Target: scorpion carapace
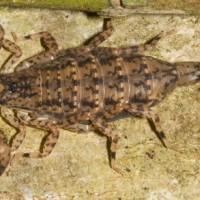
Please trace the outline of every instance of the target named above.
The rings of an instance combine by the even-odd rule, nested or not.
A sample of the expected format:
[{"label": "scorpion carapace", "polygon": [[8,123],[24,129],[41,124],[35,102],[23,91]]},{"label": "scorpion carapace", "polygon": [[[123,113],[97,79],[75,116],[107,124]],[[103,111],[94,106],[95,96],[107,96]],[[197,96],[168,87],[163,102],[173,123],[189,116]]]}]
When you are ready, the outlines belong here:
[{"label": "scorpion carapace", "polygon": [[[58,51],[58,47],[55,40],[49,32],[41,32],[21,38],[22,40],[31,39],[37,37],[42,38],[46,45],[47,49],[43,52],[22,62],[16,67],[15,72],[7,72],[10,68],[11,63],[15,63],[21,54],[20,48],[14,43],[3,38],[3,27],[0,28],[0,32],[2,36],[2,46],[12,52],[13,55],[4,68],[0,77],[0,103],[2,116],[13,126],[19,130],[11,143],[7,144],[6,138],[2,131],[0,133],[0,174],[2,174],[10,160],[11,156],[15,152],[22,142],[25,136],[25,126],[28,125],[51,131],[51,132],[43,143],[42,150],[34,153],[16,153],[15,156],[20,157],[44,157],[50,154],[59,136],[59,128],[68,128],[78,125],[90,124],[105,135],[111,140],[110,152],[110,161],[111,167],[119,172],[115,164],[116,148],[118,140],[118,135],[108,122],[118,119],[125,116],[134,116],[145,117],[153,121],[157,130],[156,134],[165,147],[170,147],[161,128],[158,115],[150,109],[161,101],[170,92],[178,86],[193,84],[199,81],[200,77],[200,63],[196,62],[188,62],[170,63],[148,56],[141,55],[140,53],[153,47],[164,36],[164,32],[160,34],[140,45],[127,48],[98,47],[98,45],[111,35],[113,29],[110,20],[106,20],[106,29],[96,37],[87,45],[73,49],[69,49]],[[16,34],[14,37],[17,40]]]}]

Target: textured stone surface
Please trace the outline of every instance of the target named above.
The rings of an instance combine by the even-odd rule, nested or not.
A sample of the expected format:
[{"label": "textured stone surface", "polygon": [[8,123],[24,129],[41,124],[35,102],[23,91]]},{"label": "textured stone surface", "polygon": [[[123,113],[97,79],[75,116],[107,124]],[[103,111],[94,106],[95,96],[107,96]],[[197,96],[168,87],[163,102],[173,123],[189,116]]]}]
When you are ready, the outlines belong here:
[{"label": "textured stone surface", "polygon": [[[0,178],[0,199],[7,199],[114,199],[145,199],[152,200],[156,199],[171,200],[198,199],[200,195],[200,164],[199,160],[200,150],[200,105],[199,84],[184,88],[178,88],[160,104],[154,109],[160,114],[162,126],[170,142],[182,148],[183,153],[163,148],[146,120],[136,118],[119,120],[113,124],[119,132],[121,137],[118,148],[117,157],[118,164],[124,171],[124,177],[109,168],[106,147],[106,138],[92,132],[79,134],[62,130],[62,133],[56,146],[51,155],[43,159],[20,159],[18,163],[14,162]],[[163,39],[154,50],[145,54],[169,61],[200,61],[199,55],[200,35],[200,21],[197,17],[157,16],[136,16],[125,18],[113,19],[115,31],[108,41],[104,42],[103,46],[128,46],[142,42],[162,31],[174,29],[175,33]],[[10,31],[14,31],[19,35],[25,35],[43,30],[47,30],[53,34],[57,40],[60,48],[66,48],[78,46],[102,29],[102,19],[85,15],[79,12],[75,13],[63,11],[17,10],[0,10],[1,23],[6,31],[6,38],[11,39]],[[19,150],[24,152],[37,150],[41,140],[45,132],[28,127],[26,139]],[[42,51],[39,41],[27,41],[18,43],[24,52],[23,59]],[[1,125],[7,136],[11,137],[16,131],[1,120]],[[1,49],[0,54],[0,65],[9,54]]]}]

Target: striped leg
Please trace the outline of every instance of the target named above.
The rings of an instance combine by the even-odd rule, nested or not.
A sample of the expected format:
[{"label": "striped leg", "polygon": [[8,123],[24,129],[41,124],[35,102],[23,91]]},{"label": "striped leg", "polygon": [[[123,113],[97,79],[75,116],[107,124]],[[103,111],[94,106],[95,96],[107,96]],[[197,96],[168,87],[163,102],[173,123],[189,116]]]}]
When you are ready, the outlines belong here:
[{"label": "striped leg", "polygon": [[59,130],[57,128],[53,127],[51,130],[51,132],[48,136],[44,138],[44,141],[40,149],[41,149],[41,151],[28,153],[22,153],[20,152],[15,154],[13,158],[18,160],[20,157],[37,158],[42,158],[48,156],[52,151],[54,147],[55,146],[59,136]]},{"label": "striped leg", "polygon": [[155,133],[158,138],[161,142],[165,148],[172,148],[172,146],[168,141],[161,127],[160,120],[159,116],[155,113],[153,113],[151,112],[149,116],[147,116],[148,119],[154,123],[156,130],[156,132]]},{"label": "striped leg", "polygon": [[22,157],[39,158],[44,157],[50,154],[52,151],[56,143],[59,136],[59,132],[58,128],[54,125],[51,125],[54,123],[48,118],[40,118],[36,116],[30,114],[32,114],[33,113],[23,112],[19,112],[21,111],[17,112],[17,118],[25,124],[30,125],[30,124],[38,128],[44,129],[50,131],[50,134],[47,136],[45,136],[44,140],[43,140],[41,148],[41,152],[25,153],[17,153],[18,155],[18,157]]},{"label": "striped leg", "polygon": [[18,131],[15,136],[11,139],[11,152],[13,152],[17,150],[22,143],[24,139],[26,134],[25,127],[23,124],[24,123],[21,123],[19,119],[15,117],[11,110],[8,109],[4,107],[2,107],[1,110],[2,117],[7,121],[9,122],[9,124],[16,128]]},{"label": "striped leg", "polygon": [[116,157],[116,153],[117,145],[119,137],[111,127],[109,127],[107,123],[103,120],[102,119],[92,115],[89,115],[89,119],[93,125],[98,130],[110,139],[110,149],[109,156],[111,168],[118,172],[118,173],[122,174],[121,170],[116,167],[116,161],[115,163]]},{"label": "striped leg", "polygon": [[157,115],[159,114],[153,113],[152,110],[148,116],[145,116],[151,121],[154,123],[156,130],[156,132],[155,133],[158,138],[161,142],[165,148],[171,149],[175,151],[177,151],[181,153],[182,151],[182,149],[171,144],[167,139],[161,127],[160,120],[159,116]]},{"label": "striped leg", "polygon": [[166,137],[162,129],[160,124],[160,120],[159,116],[152,111],[148,108],[142,107],[141,106],[139,107],[135,106],[135,107],[131,105],[129,108],[128,104],[125,109],[128,112],[132,114],[137,116],[144,117],[154,122],[155,128],[156,128],[156,132],[155,133],[158,138],[161,142],[165,148],[169,148],[174,149],[170,143],[168,142]]},{"label": "striped leg", "polygon": [[10,161],[11,155],[11,150],[6,138],[6,137],[2,130],[0,128],[0,176],[2,175]]},{"label": "striped leg", "polygon": [[104,19],[104,30],[96,36],[90,41],[88,45],[84,46],[85,49],[85,47],[90,50],[91,50],[96,47],[98,47],[98,46],[112,35],[113,29],[112,23],[110,18],[106,18],[108,19]]},{"label": "striped leg", "polygon": [[14,43],[9,40],[5,39],[4,38],[5,33],[3,28],[0,24],[0,46],[1,46],[6,50],[11,53],[11,57],[10,55],[9,57],[3,65],[3,68],[1,69],[1,73],[11,72],[12,68],[12,67],[18,60],[21,57],[22,53],[20,47],[18,46]]},{"label": "striped leg", "polygon": [[161,39],[168,35],[170,35],[175,32],[172,30],[173,31],[162,32],[159,34],[148,40],[143,44],[135,45],[128,48],[121,48],[122,53],[123,52],[126,52],[134,54],[137,53],[141,53],[141,52],[149,50],[154,48]]},{"label": "striped leg", "polygon": [[161,127],[160,120],[159,116],[148,108],[149,107],[135,106],[135,107],[132,105],[126,105],[124,109],[128,112],[136,116],[144,117],[148,119],[154,123],[156,130],[155,134],[161,142],[165,148],[171,149],[175,151],[182,152],[182,149],[178,147],[174,146],[168,142],[168,141]]},{"label": "striped leg", "polygon": [[0,129],[0,175],[2,174],[6,167],[10,162],[12,160],[11,155],[13,152],[17,150],[22,143],[25,137],[26,132],[25,131],[25,127],[22,125],[21,125],[19,120],[12,114],[10,110],[4,107],[2,107],[1,110],[2,117],[6,119],[11,125],[19,130],[16,134],[11,140],[11,142],[7,142],[6,138],[2,131]]},{"label": "striped leg", "polygon": [[32,57],[27,59],[19,64],[16,69],[18,71],[23,70],[21,69],[27,68],[32,65],[39,63],[46,62],[54,59],[54,57],[58,51],[58,47],[57,43],[55,39],[49,32],[44,31],[38,33],[32,34],[22,37],[16,37],[18,36],[14,33],[13,32],[13,37],[15,41],[18,41],[31,40],[29,39],[33,40],[37,38],[41,39],[41,43],[45,49],[46,50]]},{"label": "striped leg", "polygon": [[93,39],[86,43],[89,43],[85,45],[82,45],[79,47],[75,49],[67,49],[66,52],[69,53],[74,53],[79,52],[90,51],[95,48],[98,47],[98,46],[112,35],[113,29],[112,23],[110,18],[106,18],[105,20],[104,18],[104,30],[96,35]]}]

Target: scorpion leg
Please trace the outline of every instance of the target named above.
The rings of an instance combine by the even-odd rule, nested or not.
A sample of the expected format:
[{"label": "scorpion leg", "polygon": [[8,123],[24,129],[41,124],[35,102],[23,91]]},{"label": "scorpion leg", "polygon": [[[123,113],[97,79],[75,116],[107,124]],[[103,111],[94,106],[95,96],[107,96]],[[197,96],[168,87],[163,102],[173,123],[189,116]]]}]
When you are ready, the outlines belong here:
[{"label": "scorpion leg", "polygon": [[170,35],[174,32],[172,29],[171,31],[163,32],[163,31],[159,34],[151,38],[144,43],[142,44],[132,46],[128,48],[122,48],[121,51],[123,52],[134,53],[132,54],[139,53],[152,49],[156,46],[159,41],[160,40],[166,36],[166,35]]},{"label": "scorpion leg", "polygon": [[142,111],[140,106],[140,108],[135,107],[131,105],[130,107],[127,105],[128,106],[124,109],[128,112],[134,115],[140,116],[141,117],[145,117],[150,120],[153,121],[156,129],[156,135],[159,139],[165,148],[171,148],[173,149],[172,145],[168,142],[166,137],[162,129],[160,124],[160,120],[159,116],[152,111],[148,108],[143,107]]},{"label": "scorpion leg", "polygon": [[160,40],[166,36],[166,35],[170,35],[175,32],[173,30],[169,30],[171,31],[163,32],[163,31],[159,34],[153,37],[148,40],[143,44],[139,45],[141,46],[141,50],[139,51],[144,51],[152,49],[156,46],[159,41]]},{"label": "scorpion leg", "polygon": [[148,119],[153,122],[156,128],[156,135],[159,139],[163,145],[165,147],[169,149],[171,149],[175,151],[179,151],[177,152],[182,153],[182,149],[179,147],[177,147],[173,145],[170,143],[169,142],[166,137],[161,127],[159,115],[158,117],[158,114],[154,113],[151,111],[149,115],[150,116],[147,116]]},{"label": "scorpion leg", "polygon": [[33,118],[34,114],[31,118],[30,115],[32,113],[18,111],[20,112],[17,112],[17,118],[25,124],[30,124],[35,126],[36,127],[51,131],[49,135],[44,137],[40,150],[42,151],[27,153],[20,153],[22,152],[17,153],[14,155],[14,159],[19,159],[20,157],[39,158],[45,157],[51,153],[56,143],[59,136],[59,132],[58,128],[54,125],[52,125],[53,123],[54,122],[47,118],[45,118],[45,117],[41,119],[36,116],[34,117]]},{"label": "scorpion leg", "polygon": [[11,150],[6,138],[6,137],[2,130],[0,128],[0,175],[4,174],[3,173],[10,161],[11,155]]},{"label": "scorpion leg", "polygon": [[8,164],[11,160],[11,153],[13,153],[22,143],[24,139],[25,135],[25,130],[23,125],[20,125],[20,123],[18,119],[12,114],[10,110],[4,107],[2,107],[1,110],[2,117],[6,119],[11,125],[19,130],[19,131],[14,137],[12,140],[12,144],[8,144],[11,142],[7,142],[6,138],[1,129],[0,132],[0,175],[2,174]]},{"label": "scorpion leg", "polygon": [[156,128],[156,134],[159,139],[165,148],[172,148],[172,146],[168,141],[162,129],[160,124],[160,120],[159,116],[155,113],[151,113],[153,112],[149,113],[149,117],[147,114],[147,118],[152,121],[153,121],[154,124]]},{"label": "scorpion leg", "polygon": [[153,121],[154,124],[157,132],[155,133],[158,138],[161,142],[165,148],[171,149],[175,151],[182,152],[182,149],[179,148],[174,146],[170,143],[168,141],[161,127],[160,123],[160,119],[158,115],[148,108],[147,107],[143,107],[139,106],[139,108],[135,107],[131,105],[126,105],[124,109],[128,112],[134,115],[147,118],[148,119],[151,121]]},{"label": "scorpion leg", "polygon": [[12,70],[12,66],[16,63],[21,56],[22,54],[22,52],[19,46],[12,42],[12,41],[5,39],[4,38],[5,33],[3,28],[0,24],[0,46],[2,46],[6,51],[7,49],[7,51],[12,53],[7,60],[3,65],[3,69],[1,69],[1,73],[10,72]]},{"label": "scorpion leg", "polygon": [[42,46],[46,49],[42,52],[32,57],[27,59],[19,64],[16,69],[18,71],[30,67],[30,66],[35,64],[49,61],[54,59],[54,57],[58,51],[58,47],[57,43],[55,39],[49,32],[44,31],[37,33],[28,35],[23,37],[16,37],[18,36],[14,33],[13,32],[13,37],[15,41],[32,40],[37,39],[35,38],[40,38]]},{"label": "scorpion leg", "polygon": [[110,18],[106,18],[105,20],[104,18],[104,30],[96,35],[93,39],[88,42],[88,44],[84,45],[82,45],[76,49],[67,49],[66,52],[69,53],[74,53],[79,52],[90,51],[96,47],[98,47],[98,46],[112,35],[113,29],[112,23]]},{"label": "scorpion leg", "polygon": [[2,107],[1,110],[2,117],[8,121],[9,123],[10,124],[18,130],[19,130],[12,139],[11,150],[11,152],[13,152],[17,150],[22,143],[24,139],[26,134],[25,127],[20,121],[17,117],[15,117],[13,113],[12,114],[11,110],[4,107]]},{"label": "scorpion leg", "polygon": [[119,137],[116,133],[113,132],[116,130],[114,130],[110,127],[108,125],[105,121],[100,118],[97,117],[92,115],[89,115],[89,118],[94,127],[96,128],[102,133],[110,139],[110,148],[109,157],[111,168],[118,172],[118,173],[122,174],[121,170],[116,167],[116,161],[115,163],[116,157],[116,153],[117,145]]},{"label": "scorpion leg", "polygon": [[93,48],[98,47],[98,46],[112,35],[113,29],[112,23],[110,18],[106,18],[105,20],[104,18],[104,30],[96,36],[90,41],[88,45],[84,45],[83,48],[87,48],[88,51],[92,50]]},{"label": "scorpion leg", "polygon": [[20,157],[37,158],[42,158],[48,156],[52,151],[54,147],[55,146],[59,136],[59,132],[58,128],[54,127],[51,128],[51,132],[46,138],[45,136],[44,141],[40,149],[41,149],[41,151],[28,153],[20,153],[22,152],[17,153],[14,155],[14,159],[19,159]]}]

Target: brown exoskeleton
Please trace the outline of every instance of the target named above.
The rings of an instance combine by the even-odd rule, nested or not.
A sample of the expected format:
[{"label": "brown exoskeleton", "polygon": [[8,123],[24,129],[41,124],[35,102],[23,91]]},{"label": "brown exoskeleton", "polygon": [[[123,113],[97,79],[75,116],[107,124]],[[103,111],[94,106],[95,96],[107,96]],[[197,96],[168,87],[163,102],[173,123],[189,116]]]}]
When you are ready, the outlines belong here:
[{"label": "brown exoskeleton", "polygon": [[[118,171],[115,164],[116,150],[118,139],[118,133],[107,123],[123,117],[134,116],[145,117],[153,121],[157,131],[157,135],[165,147],[169,146],[161,128],[158,115],[150,109],[163,100],[165,96],[178,86],[183,86],[197,83],[200,79],[200,62],[188,62],[170,63],[152,57],[139,54],[141,52],[153,47],[164,34],[162,33],[149,40],[143,44],[126,48],[99,47],[99,45],[111,35],[113,29],[110,20],[106,20],[106,29],[97,36],[87,45],[72,49],[67,49],[58,51],[58,46],[55,40],[51,34],[47,32],[41,32],[21,38],[25,40],[40,37],[44,42],[47,50],[39,54],[22,62],[16,67],[14,72],[5,73],[13,65],[21,55],[21,50],[16,44],[8,40],[4,39],[4,30],[0,26],[0,42],[3,47],[12,53],[12,56],[4,67],[0,76],[0,103],[2,116],[13,126],[19,130],[18,134],[14,137],[12,144],[8,144],[4,133],[0,131],[0,174],[2,174],[11,159],[11,153],[15,151],[21,144],[25,136],[25,129],[26,125],[37,127],[52,132],[46,139],[43,144],[42,150],[34,153],[17,153],[18,156],[29,157],[44,157],[50,154],[57,141],[59,134],[59,128],[78,128],[82,125],[89,125],[90,124],[109,138],[111,142],[110,151],[110,157],[111,167]],[[14,111],[14,117],[9,111]],[[17,39],[16,34],[13,38]]]}]

